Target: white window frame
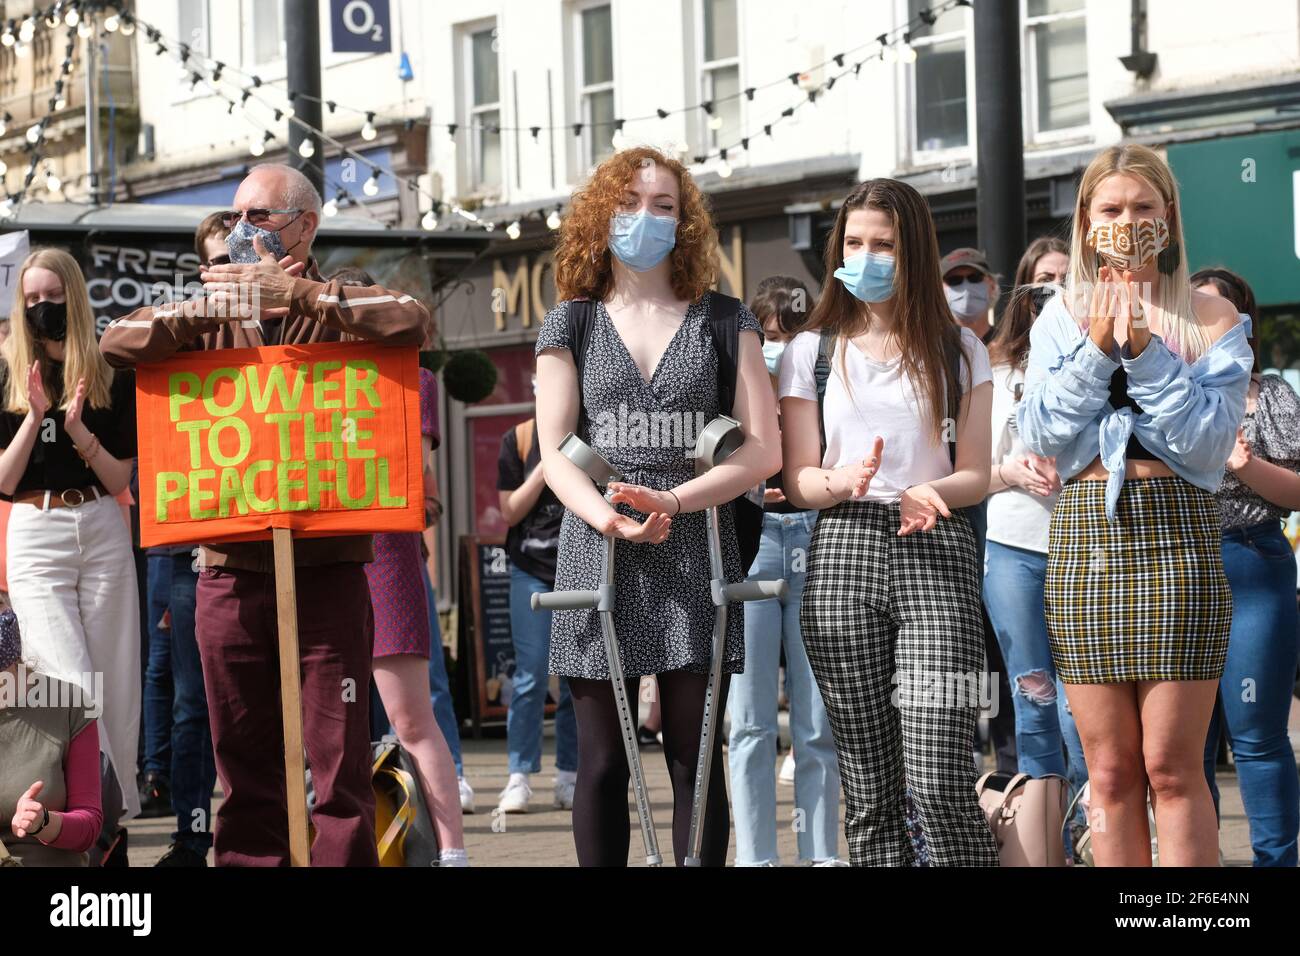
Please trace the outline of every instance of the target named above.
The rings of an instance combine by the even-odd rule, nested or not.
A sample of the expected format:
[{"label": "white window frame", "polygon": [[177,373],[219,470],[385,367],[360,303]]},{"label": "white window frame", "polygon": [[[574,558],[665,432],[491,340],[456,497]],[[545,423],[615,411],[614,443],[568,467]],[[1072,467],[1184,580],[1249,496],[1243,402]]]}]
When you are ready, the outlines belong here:
[{"label": "white window frame", "polygon": [[[574,121],[583,124],[582,135],[575,138],[574,154],[578,179],[584,178],[587,169],[599,162],[599,158],[593,155],[594,138],[597,134],[592,125],[588,98],[591,94],[612,91],[614,95],[614,115],[618,116],[618,85],[616,80],[587,85],[584,78],[583,12],[600,7],[609,7],[611,24],[611,49],[615,44],[617,24],[614,0],[580,0],[572,5],[571,36],[573,55],[573,80],[574,96],[573,111]],[[612,139],[615,129],[602,129],[599,135]],[[617,55],[614,54],[611,75],[617,78]]]},{"label": "white window frame", "polygon": [[1022,40],[1022,84],[1024,92],[1025,138],[1027,144],[1051,144],[1078,139],[1089,134],[1091,126],[1091,116],[1084,124],[1053,130],[1039,130],[1038,123],[1039,92],[1037,78],[1036,45],[1034,41],[1034,32],[1038,27],[1066,20],[1082,20],[1085,27],[1085,58],[1087,47],[1086,24],[1086,2],[1076,11],[1053,14],[1030,18],[1028,14],[1028,0],[1020,0],[1021,6]]},{"label": "white window frame", "polygon": [[[970,7],[960,7],[965,21],[961,31],[955,31],[913,39],[910,46],[918,48],[947,42],[959,36],[963,39],[965,71],[967,142],[965,146],[931,150],[922,149],[918,142],[917,115],[918,104],[915,63],[899,63],[905,74],[904,88],[907,104],[904,112],[907,134],[906,140],[913,166],[939,166],[961,161],[972,161],[976,151],[976,121],[974,87],[973,13]],[[897,0],[897,22],[900,26],[910,21],[909,0]],[[901,44],[901,35],[896,42]]]},{"label": "white window frame", "polygon": [[[206,47],[201,51],[201,55],[206,58],[211,58],[211,52],[213,48],[211,31],[213,22],[212,15],[212,0],[199,0],[201,8],[201,27]],[[187,37],[180,35],[180,6],[186,0],[177,0],[177,36],[180,41],[191,46],[193,51],[192,37]]]},{"label": "white window frame", "polygon": [[[177,77],[170,103],[174,106],[212,97],[213,95],[207,84],[201,81],[191,89],[189,74],[194,71],[192,66],[186,68],[186,78],[179,77],[179,65],[177,68]],[[203,30],[207,47],[207,51],[196,51],[191,44],[192,59],[209,60],[216,58],[212,52],[214,48],[212,33],[213,22],[212,11],[212,0],[202,0]],[[180,0],[175,5],[176,25],[174,32],[178,40],[190,45],[190,38],[181,36],[180,17]],[[177,66],[171,52],[157,59],[166,67]]]},{"label": "white window frame", "polygon": [[[506,153],[504,143],[500,143],[500,179],[496,182],[488,182],[479,176],[481,150],[478,130],[479,116],[494,111],[498,116],[497,125],[504,124],[504,104],[500,97],[503,91],[501,50],[497,50],[498,100],[491,104],[474,105],[474,85],[473,38],[479,34],[496,30],[499,47],[500,35],[499,21],[494,17],[457,25],[461,54],[461,79],[462,89],[460,99],[461,123],[466,132],[465,141],[468,147],[464,153],[464,181],[470,191],[504,193],[506,174]],[[504,134],[497,133],[499,140]]]},{"label": "white window frame", "polygon": [[[739,128],[742,133],[746,126],[746,112],[744,95],[745,79],[740,53],[742,46],[744,11],[744,0],[737,0],[736,43],[736,56],[710,61],[706,60],[706,43],[704,7],[711,0],[696,0],[694,7],[695,35],[698,39],[697,48],[697,68],[700,103],[715,99],[713,84],[715,71],[735,67],[737,72],[739,89],[743,93],[737,100],[740,111]],[[718,132],[709,128],[710,116],[700,109],[696,121],[697,127],[696,131],[697,139],[705,151],[728,145],[719,142]]]},{"label": "white window frame", "polygon": [[279,51],[274,58],[261,62],[255,61],[256,39],[254,32],[255,17],[254,12],[254,4],[267,2],[264,0],[244,0],[241,10],[241,67],[254,71],[265,80],[269,78],[268,74],[273,77],[286,75],[286,42],[283,3],[276,3],[280,28]]}]

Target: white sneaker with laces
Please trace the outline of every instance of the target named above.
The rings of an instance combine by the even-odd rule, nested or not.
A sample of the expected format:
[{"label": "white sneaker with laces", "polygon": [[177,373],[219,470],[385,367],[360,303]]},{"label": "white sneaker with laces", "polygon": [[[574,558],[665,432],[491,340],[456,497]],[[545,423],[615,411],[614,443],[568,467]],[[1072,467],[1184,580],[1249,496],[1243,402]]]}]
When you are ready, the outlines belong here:
[{"label": "white sneaker with laces", "polygon": [[778,779],[780,783],[790,785],[794,784],[795,776],[795,763],[793,750],[786,755],[779,773]]},{"label": "white sneaker with laces", "polygon": [[507,785],[501,792],[497,810],[502,813],[526,813],[532,796],[527,774],[515,773],[510,775]]},{"label": "white sneaker with laces", "polygon": [[563,810],[572,810],[576,785],[576,771],[557,771],[554,781],[554,807]]},{"label": "white sneaker with laces", "polygon": [[475,797],[473,789],[464,777],[459,777],[458,781],[459,797],[463,813],[471,815],[475,813]]}]

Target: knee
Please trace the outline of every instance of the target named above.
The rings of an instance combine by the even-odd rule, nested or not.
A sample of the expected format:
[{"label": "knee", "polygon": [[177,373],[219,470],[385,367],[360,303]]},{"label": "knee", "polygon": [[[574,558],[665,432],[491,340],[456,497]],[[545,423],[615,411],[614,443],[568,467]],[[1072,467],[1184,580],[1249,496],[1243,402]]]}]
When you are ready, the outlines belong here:
[{"label": "knee", "polygon": [[1037,669],[1015,676],[1016,692],[1031,703],[1041,707],[1055,707],[1057,700],[1057,690],[1055,681],[1046,669]]},{"label": "knee", "polygon": [[621,752],[612,752],[593,754],[582,752],[579,758],[579,777],[592,789],[606,796],[621,794],[626,795],[630,776],[625,755]]},{"label": "knee", "polygon": [[1144,786],[1143,762],[1140,754],[1134,751],[1112,750],[1090,756],[1088,763],[1090,788],[1094,801],[1103,804],[1123,799]]},{"label": "knee", "polygon": [[1158,798],[1178,799],[1207,786],[1203,761],[1198,753],[1194,759],[1184,759],[1181,755],[1157,749],[1145,755],[1146,776],[1153,794]]}]

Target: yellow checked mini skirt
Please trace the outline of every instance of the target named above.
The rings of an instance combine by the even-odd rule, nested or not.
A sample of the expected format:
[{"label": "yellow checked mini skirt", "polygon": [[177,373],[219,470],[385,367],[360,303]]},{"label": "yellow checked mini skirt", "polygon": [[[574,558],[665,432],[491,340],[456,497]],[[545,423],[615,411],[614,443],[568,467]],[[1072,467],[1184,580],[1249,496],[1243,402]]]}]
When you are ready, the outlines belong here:
[{"label": "yellow checked mini skirt", "polygon": [[1065,683],[1111,683],[1150,680],[1217,680],[1222,676],[1227,653],[1233,601],[1222,563],[1219,507],[1212,495],[1175,476],[1126,480],[1121,491],[1114,525],[1105,518],[1105,481],[1077,480],[1065,485],[1053,511],[1050,526],[1044,604],[1051,649],[1057,672]]}]

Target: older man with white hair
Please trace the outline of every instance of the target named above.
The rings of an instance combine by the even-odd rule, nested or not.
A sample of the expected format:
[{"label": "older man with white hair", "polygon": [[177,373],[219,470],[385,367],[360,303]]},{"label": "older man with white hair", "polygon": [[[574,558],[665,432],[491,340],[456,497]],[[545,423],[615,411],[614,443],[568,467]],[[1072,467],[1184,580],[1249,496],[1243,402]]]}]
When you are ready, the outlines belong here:
[{"label": "older man with white hair", "polygon": [[[201,274],[209,298],[180,306],[145,307],[110,324],[100,346],[109,363],[122,368],[160,360],[180,351],[363,340],[398,346],[421,346],[431,317],[413,297],[381,287],[349,288],[323,279],[310,252],[321,217],[321,198],[302,173],[285,165],[269,164],[254,167],[237,190],[233,211],[226,215],[232,264],[210,266]],[[276,866],[289,862],[272,547],[268,541],[204,545],[197,594],[196,619],[217,768],[226,798],[218,813],[214,845],[217,865]],[[295,554],[305,742],[315,788],[313,865],[377,865],[366,693],[349,703],[344,687],[368,687],[371,661],[371,608],[363,564],[374,559],[370,535],[298,539]],[[230,305],[254,289],[260,313],[253,318]]]}]

